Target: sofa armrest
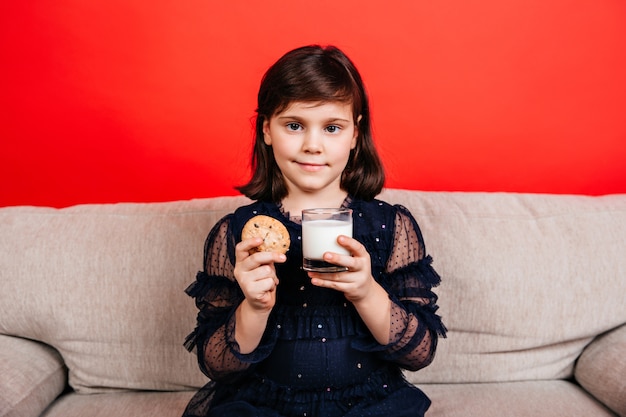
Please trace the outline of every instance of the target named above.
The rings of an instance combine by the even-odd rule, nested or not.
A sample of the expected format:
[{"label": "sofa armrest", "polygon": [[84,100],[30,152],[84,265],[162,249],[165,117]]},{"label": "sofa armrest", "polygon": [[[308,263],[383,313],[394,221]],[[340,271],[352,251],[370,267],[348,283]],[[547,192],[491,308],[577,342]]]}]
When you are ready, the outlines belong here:
[{"label": "sofa armrest", "polygon": [[0,417],[38,417],[64,390],[67,383],[67,371],[62,359],[56,350],[44,344],[26,339],[0,334]]},{"label": "sofa armrest", "polygon": [[575,372],[575,376],[580,385],[595,397],[622,417],[626,417],[626,324],[625,324],[597,338],[587,346],[577,361]]}]

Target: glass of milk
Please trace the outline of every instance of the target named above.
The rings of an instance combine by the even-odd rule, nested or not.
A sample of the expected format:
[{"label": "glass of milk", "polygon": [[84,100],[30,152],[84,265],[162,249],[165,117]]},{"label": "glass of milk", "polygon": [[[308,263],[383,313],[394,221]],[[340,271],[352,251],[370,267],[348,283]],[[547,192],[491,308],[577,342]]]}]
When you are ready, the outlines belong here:
[{"label": "glass of milk", "polygon": [[323,254],[326,252],[332,252],[347,255],[351,254],[336,242],[339,235],[352,236],[353,225],[351,209],[337,208],[317,208],[315,209],[307,209],[302,211],[302,238],[303,260],[303,269],[307,271],[322,272],[339,272],[346,271],[347,268],[329,263],[323,260]]}]

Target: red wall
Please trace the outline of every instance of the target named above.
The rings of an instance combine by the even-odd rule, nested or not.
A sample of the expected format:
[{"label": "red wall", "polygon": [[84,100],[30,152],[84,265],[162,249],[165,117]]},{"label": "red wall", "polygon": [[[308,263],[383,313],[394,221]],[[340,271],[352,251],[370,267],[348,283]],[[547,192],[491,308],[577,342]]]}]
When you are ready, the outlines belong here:
[{"label": "red wall", "polygon": [[281,54],[294,47],[309,43],[336,44],[345,50],[359,66],[370,92],[376,139],[387,168],[389,187],[431,190],[507,191],[596,194],[626,192],[626,3],[622,0],[572,1],[559,0],[403,1],[383,3],[384,7],[360,0],[303,2],[237,2],[137,0],[4,1],[0,15],[0,205],[26,204],[60,206],[89,202],[158,201],[235,194],[233,186],[246,181],[256,92],[262,73]]}]

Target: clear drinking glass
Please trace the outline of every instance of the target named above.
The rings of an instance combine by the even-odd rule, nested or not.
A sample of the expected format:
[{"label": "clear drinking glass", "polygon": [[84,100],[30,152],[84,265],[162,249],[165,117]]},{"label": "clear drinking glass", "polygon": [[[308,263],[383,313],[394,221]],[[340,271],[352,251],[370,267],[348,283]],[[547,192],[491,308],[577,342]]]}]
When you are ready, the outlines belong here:
[{"label": "clear drinking glass", "polygon": [[348,251],[337,243],[337,239],[339,235],[344,235],[352,238],[353,223],[352,218],[352,210],[343,208],[318,208],[314,209],[307,209],[302,211],[302,238],[303,260],[303,269],[307,271],[322,272],[339,272],[346,271],[347,268],[329,263],[323,260],[323,254],[326,252],[332,252],[340,254],[351,255]]}]

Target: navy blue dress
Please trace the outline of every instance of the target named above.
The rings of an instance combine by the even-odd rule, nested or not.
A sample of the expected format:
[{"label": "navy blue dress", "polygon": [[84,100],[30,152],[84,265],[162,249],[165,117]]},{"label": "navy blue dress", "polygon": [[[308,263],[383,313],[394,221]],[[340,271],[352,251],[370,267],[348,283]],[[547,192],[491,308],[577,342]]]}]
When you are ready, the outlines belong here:
[{"label": "navy blue dress", "polygon": [[[313,286],[302,268],[301,225],[296,218],[291,218],[275,203],[257,202],[238,209],[218,222],[210,232],[205,245],[204,269],[186,291],[194,299],[199,310],[196,329],[186,339],[186,348],[197,351],[200,369],[212,380],[191,399],[183,417],[260,416],[284,417],[301,416],[361,416],[422,416],[431,404],[426,394],[403,379],[402,369],[416,370],[428,365],[434,357],[438,335],[445,336],[445,328],[436,312],[437,296],[431,291],[441,280],[431,265],[432,259],[426,255],[421,232],[414,218],[404,207],[375,200],[369,202],[347,198],[343,206],[353,208],[354,237],[366,247],[372,262],[372,275],[388,293],[392,302],[390,343],[382,346],[375,340],[353,307],[339,291]],[[243,225],[256,214],[265,214],[281,220],[289,230],[291,242],[286,263],[275,265],[279,280],[276,303],[259,346],[250,354],[241,354],[234,337],[235,311],[244,297],[234,278],[234,247],[240,241]]]}]

